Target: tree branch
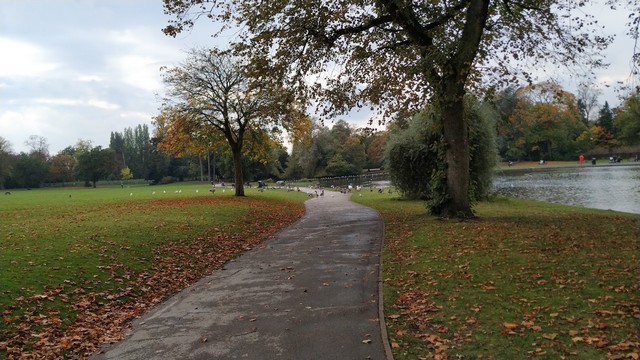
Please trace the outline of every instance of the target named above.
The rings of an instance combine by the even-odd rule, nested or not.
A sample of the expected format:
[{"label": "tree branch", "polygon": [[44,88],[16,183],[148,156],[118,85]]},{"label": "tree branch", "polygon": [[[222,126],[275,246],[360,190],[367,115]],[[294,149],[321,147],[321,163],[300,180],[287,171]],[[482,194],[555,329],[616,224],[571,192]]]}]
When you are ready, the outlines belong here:
[{"label": "tree branch", "polygon": [[386,15],[376,18],[372,18],[367,21],[359,26],[347,27],[335,30],[333,32],[330,37],[329,35],[326,39],[332,43],[340,37],[344,35],[360,33],[368,30],[391,22],[392,20],[391,15]]},{"label": "tree branch", "polygon": [[328,47],[332,47],[336,40],[345,35],[355,34],[366,31],[375,27],[389,23],[392,21],[391,17],[387,15],[375,18],[370,18],[360,25],[332,30],[330,34],[324,32],[316,28],[308,27],[305,30],[314,37],[321,40]]},{"label": "tree branch", "polygon": [[461,10],[468,6],[470,0],[463,0],[458,4],[451,8],[442,16],[438,18],[434,21],[424,26],[424,30],[428,31],[440,26],[442,26],[459,14]]},{"label": "tree branch", "polygon": [[429,47],[433,45],[433,39],[425,30],[417,16],[410,5],[399,0],[378,0],[378,5],[381,9],[389,14],[392,18],[394,22],[404,29],[410,40],[417,45],[422,46]]}]

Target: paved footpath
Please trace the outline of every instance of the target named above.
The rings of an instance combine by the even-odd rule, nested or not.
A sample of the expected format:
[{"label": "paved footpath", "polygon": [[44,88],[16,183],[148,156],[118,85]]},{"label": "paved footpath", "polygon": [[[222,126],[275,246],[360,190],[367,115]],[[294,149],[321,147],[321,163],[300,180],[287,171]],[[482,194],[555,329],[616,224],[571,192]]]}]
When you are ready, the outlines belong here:
[{"label": "paved footpath", "polygon": [[216,272],[167,300],[133,323],[131,333],[122,341],[104,348],[92,359],[315,359],[390,359],[379,308],[379,266],[384,223],[376,211],[349,201],[349,195],[327,192],[324,197],[310,199],[306,203],[307,213],[302,219],[280,233],[277,238],[257,247],[226,265],[224,269]]}]

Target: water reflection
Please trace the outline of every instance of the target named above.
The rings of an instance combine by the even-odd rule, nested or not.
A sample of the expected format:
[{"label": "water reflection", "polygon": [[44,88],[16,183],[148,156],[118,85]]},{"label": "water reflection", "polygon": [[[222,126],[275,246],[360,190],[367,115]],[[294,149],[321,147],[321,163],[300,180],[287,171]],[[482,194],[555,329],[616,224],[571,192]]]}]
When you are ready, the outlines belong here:
[{"label": "water reflection", "polygon": [[533,200],[603,209],[607,209],[640,214],[640,166],[630,165],[615,165],[591,167],[556,169],[551,168],[542,170],[519,171],[501,172],[496,178],[494,184],[497,194]]}]

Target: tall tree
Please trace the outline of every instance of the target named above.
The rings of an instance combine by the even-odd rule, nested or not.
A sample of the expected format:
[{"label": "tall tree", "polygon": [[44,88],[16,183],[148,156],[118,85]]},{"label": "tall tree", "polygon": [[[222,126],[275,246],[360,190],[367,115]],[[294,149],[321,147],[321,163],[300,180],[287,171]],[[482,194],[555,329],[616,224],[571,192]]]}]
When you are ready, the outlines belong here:
[{"label": "tall tree", "polygon": [[135,161],[134,157],[135,149],[135,141],[133,132],[132,128],[129,127],[124,129],[123,134],[123,153],[125,160],[126,166],[130,166]]},{"label": "tall tree", "polygon": [[590,83],[581,83],[578,88],[576,95],[578,103],[578,107],[583,121],[586,126],[589,126],[592,120],[592,116],[594,112],[598,105],[598,99],[602,92],[600,89],[596,88],[594,84]]},{"label": "tall tree", "polygon": [[118,162],[120,168],[128,167],[127,166],[124,151],[125,153],[125,142],[123,134],[119,132],[111,132],[110,139],[109,147],[116,153],[116,158]]},{"label": "tall tree", "polygon": [[152,147],[149,130],[147,124],[139,124],[134,129],[135,151],[134,156],[136,160],[136,168],[131,169],[134,175],[135,175],[139,178],[148,179],[151,157]]},{"label": "tall tree", "polygon": [[509,117],[508,135],[513,137],[509,139],[509,155],[531,160],[555,160],[572,158],[578,150],[576,139],[587,129],[580,119],[577,101],[574,95],[562,89],[558,84],[551,82],[545,82],[524,87],[515,91],[518,100]]},{"label": "tall tree", "polygon": [[128,167],[135,178],[148,179],[153,166],[152,161],[152,154],[154,147],[151,141],[149,130],[147,124],[140,124],[133,128],[125,128],[123,133],[117,132],[111,132],[109,148],[115,151],[119,169]]},{"label": "tall tree", "polygon": [[214,149],[223,146],[226,140],[223,135],[219,132],[212,131],[211,127],[204,127],[198,126],[197,122],[191,121],[187,113],[177,106],[165,106],[161,109],[161,113],[154,117],[153,123],[155,127],[154,137],[158,140],[157,146],[160,150],[172,155],[179,157],[186,155],[204,156]]},{"label": "tall tree", "polygon": [[616,117],[614,123],[615,127],[619,130],[619,138],[621,142],[627,145],[640,145],[640,93],[634,93],[627,97],[620,106],[616,110]]},{"label": "tall tree", "polygon": [[0,189],[4,189],[5,180],[11,175],[13,167],[12,162],[12,150],[11,143],[7,140],[0,136]]},{"label": "tall tree", "polygon": [[184,127],[190,131],[197,129],[205,134],[218,133],[223,135],[231,151],[233,159],[235,196],[244,196],[244,181],[242,157],[247,134],[269,132],[273,123],[279,123],[278,112],[272,112],[273,108],[278,106],[276,94],[268,94],[251,85],[240,60],[226,53],[216,50],[194,49],[187,60],[180,66],[168,70],[164,75],[164,82],[168,86],[169,102],[174,105],[168,107],[175,116],[165,118],[169,121],[185,121]]},{"label": "tall tree", "polygon": [[371,169],[372,168],[380,168],[382,164],[384,152],[384,146],[387,140],[388,132],[386,131],[376,131],[375,129],[368,127],[358,128],[354,130],[354,134],[359,138],[360,143],[364,146],[366,157],[365,168]]},{"label": "tall tree", "polygon": [[[391,181],[405,197],[426,200],[429,208],[436,208],[446,203],[437,189],[447,185],[443,182],[443,170],[444,164],[438,161],[438,153],[443,151],[444,140],[439,130],[440,124],[437,119],[437,114],[428,108],[408,121],[408,128],[400,128],[392,130],[385,150],[386,166]],[[465,117],[476,119],[469,122],[470,128],[471,156],[473,160],[471,171],[472,184],[471,189],[471,200],[475,202],[487,198],[493,183],[493,177],[496,160],[494,125],[495,113],[491,107],[480,103],[473,96],[466,96]]]},{"label": "tall tree", "polygon": [[43,158],[43,154],[39,152],[34,152],[30,154],[22,153],[16,157],[13,167],[12,175],[11,179],[14,187],[23,188],[33,188],[40,187],[47,177],[49,173],[49,163]]},{"label": "tall tree", "polygon": [[334,124],[330,131],[332,143],[332,155],[329,157],[326,168],[326,175],[333,176],[360,175],[366,163],[366,158],[365,147],[361,142],[359,137],[354,134],[354,131],[347,122],[340,120]]},{"label": "tall tree", "polygon": [[25,141],[25,145],[29,146],[30,150],[29,155],[38,157],[42,160],[48,160],[49,156],[49,145],[47,140],[45,137],[37,135],[32,135]]},{"label": "tall tree", "polygon": [[152,145],[153,149],[151,155],[151,160],[149,173],[148,178],[155,184],[159,183],[164,176],[170,176],[169,170],[172,161],[172,157],[164,152],[160,150],[159,146],[161,139],[155,136],[151,140]]},{"label": "tall tree", "polygon": [[74,156],[64,152],[61,152],[51,158],[51,166],[50,171],[51,181],[58,182],[67,182],[73,180],[75,177],[75,168],[77,161]]},{"label": "tall tree", "polygon": [[613,123],[614,119],[614,114],[606,100],[603,106],[598,113],[598,118],[596,122],[596,125],[603,128],[611,134],[614,134],[614,127]]},{"label": "tall tree", "polygon": [[78,155],[78,162],[76,170],[79,177],[89,183],[90,182],[95,189],[98,180],[106,179],[110,175],[118,171],[115,152],[111,148],[103,149],[99,146],[98,146],[88,151],[84,151]]},{"label": "tall tree", "polygon": [[326,170],[328,162],[335,153],[335,142],[329,128],[318,123],[314,122],[302,141],[294,143],[292,149],[292,155],[289,160],[286,174],[288,178],[307,178],[327,176]]},{"label": "tall tree", "polygon": [[85,152],[87,152],[94,148],[91,140],[87,140],[79,139],[78,140],[73,148],[74,154],[77,156]]},{"label": "tall tree", "polygon": [[513,87],[508,87],[498,93],[492,98],[492,102],[497,114],[496,125],[496,141],[500,157],[506,160],[515,160],[522,157],[522,152],[515,146],[514,142],[519,138],[523,136],[520,129],[512,125],[510,119],[520,100],[517,94],[517,88]]},{"label": "tall tree", "polygon": [[463,119],[464,97],[468,90],[481,85],[487,74],[493,74],[497,82],[509,81],[513,75],[510,64],[522,64],[525,56],[538,64],[545,61],[568,64],[599,59],[590,49],[600,50],[609,40],[598,36],[591,18],[580,12],[571,12],[586,3],[582,1],[556,0],[488,0],[422,1],[416,0],[344,1],[312,0],[273,1],[266,4],[261,0],[164,0],[165,11],[176,16],[164,30],[166,34],[174,36],[194,24],[197,17],[209,18],[225,23],[222,31],[242,23],[242,29],[231,47],[239,55],[251,59],[255,73],[264,78],[283,82],[305,101],[312,99],[327,104],[324,114],[343,113],[368,102],[387,114],[410,113],[430,103],[437,105],[446,145],[446,203],[439,210],[441,215],[451,217],[473,216],[469,199],[470,179],[470,151],[468,126]]}]

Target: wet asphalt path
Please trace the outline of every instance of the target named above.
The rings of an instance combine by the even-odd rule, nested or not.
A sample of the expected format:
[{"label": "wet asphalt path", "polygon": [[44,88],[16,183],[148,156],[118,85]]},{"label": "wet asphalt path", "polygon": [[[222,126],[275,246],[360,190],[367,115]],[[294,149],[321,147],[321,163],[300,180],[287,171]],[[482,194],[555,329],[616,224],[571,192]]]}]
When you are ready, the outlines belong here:
[{"label": "wet asphalt path", "polygon": [[349,195],[327,192],[325,196],[306,201],[307,213],[302,219],[279,234],[276,239],[267,242],[227,264],[223,270],[217,271],[159,305],[133,323],[131,332],[123,341],[105,348],[93,359],[387,359],[379,315],[379,269],[383,232],[383,221],[376,211],[349,201]]}]

